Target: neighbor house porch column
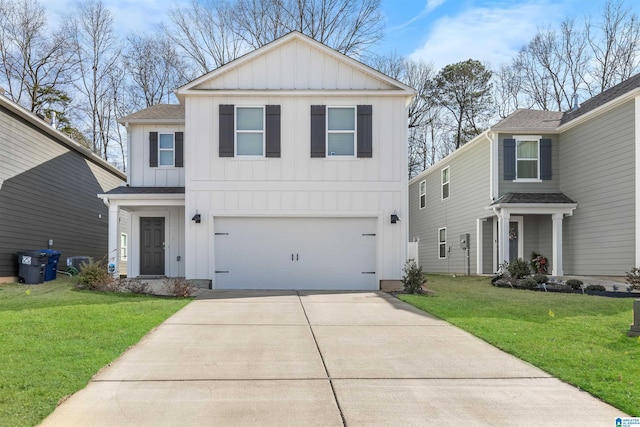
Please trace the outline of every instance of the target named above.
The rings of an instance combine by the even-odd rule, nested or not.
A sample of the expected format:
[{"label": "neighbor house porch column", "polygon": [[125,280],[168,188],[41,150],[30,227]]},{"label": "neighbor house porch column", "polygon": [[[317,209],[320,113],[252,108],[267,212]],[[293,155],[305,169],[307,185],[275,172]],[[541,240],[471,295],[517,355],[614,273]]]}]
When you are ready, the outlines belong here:
[{"label": "neighbor house porch column", "polygon": [[564,215],[560,213],[551,214],[553,223],[552,228],[552,276],[563,276],[563,257],[562,248],[563,244],[562,237],[563,232],[562,223]]},{"label": "neighbor house porch column", "polygon": [[119,273],[117,267],[118,263],[119,237],[119,206],[115,201],[110,201],[109,206],[108,231],[108,264],[112,263],[116,265],[116,269],[113,275],[116,277]]},{"label": "neighbor house porch column", "polygon": [[509,261],[509,232],[510,212],[505,209],[501,209],[498,213],[498,267],[503,263]]}]

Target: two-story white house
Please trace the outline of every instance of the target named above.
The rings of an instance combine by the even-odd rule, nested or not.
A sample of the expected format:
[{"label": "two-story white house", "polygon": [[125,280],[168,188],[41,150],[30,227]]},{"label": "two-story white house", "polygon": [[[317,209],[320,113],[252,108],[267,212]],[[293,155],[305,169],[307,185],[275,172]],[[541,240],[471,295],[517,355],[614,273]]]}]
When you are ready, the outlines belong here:
[{"label": "two-story white house", "polygon": [[[110,206],[110,253],[117,254],[123,233],[129,237],[127,276],[182,276],[215,289],[379,289],[383,281],[400,279],[405,261],[408,231],[407,109],[415,90],[295,31],[179,88],[176,92],[180,105],[156,105],[119,120],[127,129],[129,145],[129,184],[99,196]],[[126,231],[117,221],[123,210],[130,216]]]}]

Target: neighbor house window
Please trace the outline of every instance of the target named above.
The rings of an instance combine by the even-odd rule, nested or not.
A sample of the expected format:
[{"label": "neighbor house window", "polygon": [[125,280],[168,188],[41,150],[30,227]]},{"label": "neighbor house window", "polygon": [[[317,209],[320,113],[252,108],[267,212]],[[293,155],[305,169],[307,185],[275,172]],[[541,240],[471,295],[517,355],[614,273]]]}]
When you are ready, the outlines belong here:
[{"label": "neighbor house window", "polygon": [[516,179],[521,180],[526,180],[530,179],[537,180],[539,179],[539,139],[516,139]]},{"label": "neighbor house window", "polygon": [[121,233],[120,240],[120,259],[123,261],[127,261],[128,257],[128,243],[127,234],[125,233]]},{"label": "neighbor house window", "polygon": [[446,227],[444,228],[439,228],[438,231],[438,255],[439,259],[445,259],[447,256],[447,236]]},{"label": "neighbor house window", "polygon": [[264,134],[264,107],[237,107],[235,116],[236,118],[235,126],[236,134],[236,156],[264,156],[264,145],[265,141]]},{"label": "neighbor house window", "polygon": [[450,192],[450,174],[449,167],[447,167],[441,170],[441,181],[442,189],[441,196],[442,200],[449,198]]},{"label": "neighbor house window", "polygon": [[330,156],[354,156],[355,152],[356,128],[356,111],[355,107],[327,107],[327,154]]},{"label": "neighbor house window", "polygon": [[173,133],[159,133],[158,138],[158,144],[159,166],[174,166],[175,162],[175,142]]},{"label": "neighbor house window", "polygon": [[426,179],[425,181],[421,181],[419,185],[419,203],[420,209],[421,209],[425,208],[426,204]]}]

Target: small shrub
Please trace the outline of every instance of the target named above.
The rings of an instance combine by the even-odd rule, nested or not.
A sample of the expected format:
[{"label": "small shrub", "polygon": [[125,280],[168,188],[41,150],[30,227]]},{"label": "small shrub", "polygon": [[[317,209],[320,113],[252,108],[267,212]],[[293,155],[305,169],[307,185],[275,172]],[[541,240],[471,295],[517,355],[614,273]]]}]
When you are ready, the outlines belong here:
[{"label": "small shrub", "polygon": [[184,298],[192,296],[196,289],[184,278],[177,277],[173,278],[169,278],[165,279],[164,284],[165,289],[167,292],[169,294],[176,297]]},{"label": "small shrub", "polygon": [[532,271],[538,273],[542,274],[546,274],[548,265],[548,259],[541,254],[534,251],[531,255],[531,261],[530,263]]},{"label": "small shrub", "polygon": [[123,278],[119,280],[120,290],[124,292],[130,292],[136,294],[149,294],[149,284],[138,279],[134,278]]},{"label": "small shrub", "polygon": [[626,273],[626,281],[630,286],[632,290],[635,289],[640,289],[640,268],[634,268],[630,271]]},{"label": "small shrub", "polygon": [[583,284],[584,283],[580,280],[576,279],[570,279],[566,281],[565,284],[575,290],[578,290],[582,288]]},{"label": "small shrub", "polygon": [[584,289],[587,291],[606,291],[606,289],[603,285],[597,284],[590,284]]},{"label": "small shrub", "polygon": [[507,269],[511,277],[515,279],[521,279],[531,274],[530,265],[526,261],[521,258],[517,258],[517,259],[508,264]]},{"label": "small shrub", "polygon": [[99,291],[112,292],[117,291],[118,287],[118,282],[108,273],[105,261],[101,259],[101,261],[86,263],[82,263],[77,277],[77,284],[80,288]]},{"label": "small shrub", "polygon": [[547,283],[549,279],[545,274],[535,274],[532,278],[537,284]]},{"label": "small shrub", "polygon": [[405,264],[403,271],[406,274],[402,276],[402,280],[404,287],[404,291],[413,294],[422,292],[422,287],[427,281],[423,274],[422,267],[417,265],[414,259],[409,259]]},{"label": "small shrub", "polygon": [[519,279],[517,282],[517,286],[522,289],[526,289],[531,290],[538,289],[538,284],[534,279],[530,278],[522,278],[524,279]]}]

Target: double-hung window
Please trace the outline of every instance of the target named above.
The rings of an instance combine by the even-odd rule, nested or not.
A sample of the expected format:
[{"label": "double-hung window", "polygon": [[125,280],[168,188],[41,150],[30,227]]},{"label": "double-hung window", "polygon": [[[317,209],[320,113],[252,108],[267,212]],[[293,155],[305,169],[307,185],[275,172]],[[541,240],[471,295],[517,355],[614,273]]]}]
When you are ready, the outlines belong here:
[{"label": "double-hung window", "polygon": [[441,199],[444,200],[450,197],[450,171],[448,166],[441,170]]},{"label": "double-hung window", "polygon": [[532,138],[516,137],[516,180],[538,180],[540,176],[540,164],[539,160],[540,156],[539,143],[539,138]]},{"label": "double-hung window", "polygon": [[355,107],[327,107],[327,154],[330,156],[355,156],[356,123],[356,111]]},{"label": "double-hung window", "polygon": [[158,133],[158,144],[159,166],[167,166],[171,167],[175,165],[175,142],[173,133]]},{"label": "double-hung window", "polygon": [[426,207],[426,180],[420,182],[419,187],[419,208],[422,209]]},{"label": "double-hung window", "polygon": [[235,128],[236,132],[236,156],[264,156],[265,135],[264,128],[265,119],[264,116],[264,107],[237,107],[235,116],[236,118]]},{"label": "double-hung window", "polygon": [[439,259],[445,259],[447,256],[447,232],[446,227],[442,228],[438,228],[438,255]]}]

